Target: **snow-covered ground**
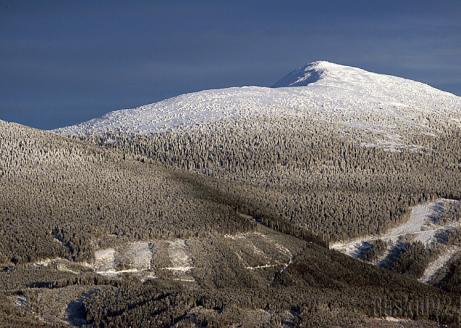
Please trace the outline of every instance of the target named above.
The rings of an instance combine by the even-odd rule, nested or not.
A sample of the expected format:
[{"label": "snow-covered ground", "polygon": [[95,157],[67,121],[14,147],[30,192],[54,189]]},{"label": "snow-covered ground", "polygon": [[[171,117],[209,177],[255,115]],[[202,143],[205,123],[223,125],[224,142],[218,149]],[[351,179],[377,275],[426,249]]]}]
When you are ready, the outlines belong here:
[{"label": "snow-covered ground", "polygon": [[188,272],[193,269],[192,262],[185,240],[181,239],[176,240],[168,242],[169,244],[168,252],[172,266],[163,268],[163,269],[172,271],[183,272]]},{"label": "snow-covered ground", "polygon": [[94,266],[96,271],[102,273],[109,271],[114,271],[115,269],[115,249],[111,248],[107,248],[109,249],[103,249],[95,251],[94,256],[95,257]]},{"label": "snow-covered ground", "polygon": [[[444,209],[447,205],[459,202],[454,200],[446,199],[439,199],[434,202],[427,203],[416,206],[412,208],[411,213],[408,220],[380,235],[374,236],[370,236],[347,241],[339,242],[332,244],[329,248],[334,249],[353,257],[358,257],[361,248],[368,242],[375,240],[381,240],[389,243],[386,253],[381,256],[381,260],[383,260],[397,247],[399,247],[398,243],[399,239],[404,238],[413,241],[419,241],[427,246],[437,242],[436,237],[436,233],[455,228],[460,226],[460,222],[453,222],[443,225],[439,225],[437,221],[443,214]],[[377,261],[378,265],[381,261]]]},{"label": "snow-covered ground", "polygon": [[[30,264],[33,268],[37,268],[53,266],[57,271],[79,274],[83,272],[91,271],[103,276],[115,277],[127,274],[137,277],[142,281],[153,279],[168,279],[190,283],[196,281],[193,275],[197,268],[193,265],[198,262],[198,270],[203,270],[203,263],[210,260],[196,248],[201,241],[186,239],[139,241],[123,243],[113,247],[97,249],[94,253],[94,259],[89,262],[73,262],[62,258],[44,259]],[[293,252],[275,236],[259,232],[247,232],[224,235],[224,239],[229,251],[235,254],[240,259],[241,268],[250,271],[271,269],[282,271],[292,262]]]},{"label": "snow-covered ground", "polygon": [[111,276],[126,273],[136,273],[150,270],[152,256],[153,254],[152,250],[153,248],[148,242],[138,241],[121,246],[116,249],[113,248],[103,249],[95,251],[95,260],[93,266],[96,272],[102,275],[109,275]]},{"label": "snow-covered ground", "polygon": [[279,88],[249,87],[239,87],[211,90],[181,95],[170,99],[132,109],[119,110],[81,124],[55,130],[54,132],[65,135],[100,135],[106,132],[133,134],[148,134],[195,127],[199,125],[221,121],[232,122],[242,119],[256,119],[257,117],[306,119],[310,122],[319,121],[339,129],[359,130],[375,136],[363,143],[367,146],[398,147],[406,144],[405,138],[410,132],[432,135],[437,134],[438,124],[453,124],[460,127],[461,107],[461,98],[449,93],[441,91],[421,83],[397,77],[372,73],[356,68],[320,61],[309,64],[290,74],[275,85]]},{"label": "snow-covered ground", "polygon": [[426,283],[430,282],[435,273],[444,267],[452,257],[456,254],[461,251],[461,247],[457,246],[453,246],[446,248],[435,260],[428,265],[424,272],[422,276],[419,280]]},{"label": "snow-covered ground", "polygon": [[[225,238],[232,241],[235,248],[235,253],[240,262],[244,265],[245,269],[252,271],[255,270],[279,267],[281,271],[285,270],[292,261],[293,255],[289,249],[267,235],[259,232],[249,232],[247,233],[240,233],[232,235],[225,235]],[[251,259],[252,261],[256,261],[254,265],[250,265],[243,257],[243,251],[248,251],[253,253]],[[257,246],[256,243],[261,244],[261,248]],[[279,256],[275,256],[276,253]]]}]

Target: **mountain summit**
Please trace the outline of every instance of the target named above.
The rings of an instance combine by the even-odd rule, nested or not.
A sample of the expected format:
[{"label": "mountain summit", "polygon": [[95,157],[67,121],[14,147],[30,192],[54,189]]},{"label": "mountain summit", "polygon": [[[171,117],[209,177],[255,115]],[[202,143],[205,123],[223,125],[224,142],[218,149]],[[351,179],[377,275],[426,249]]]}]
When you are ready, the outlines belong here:
[{"label": "mountain summit", "polygon": [[283,87],[304,86],[313,83],[319,80],[325,72],[325,70],[345,67],[325,61],[316,61],[302,66],[291,72],[278,81],[272,86],[275,88]]},{"label": "mountain summit", "polygon": [[[340,83],[346,85],[353,85],[356,87],[365,87],[370,86],[377,90],[380,89],[389,88],[397,96],[406,92],[417,89],[418,92],[429,92],[440,91],[426,84],[396,76],[381,74],[370,72],[360,68],[337,64],[326,61],[316,61],[307,64],[296,69],[285,76],[278,81],[272,86],[273,88],[290,87],[296,87],[307,86],[315,83],[330,84],[336,84]],[[403,91],[400,87],[404,87]]]},{"label": "mountain summit", "polygon": [[362,69],[318,61],[302,67],[283,78],[274,85],[279,88],[249,87],[238,87],[203,91],[182,95],[169,99],[135,108],[111,112],[100,118],[72,126],[56,130],[59,134],[84,136],[116,133],[146,135],[180,129],[190,129],[201,125],[220,124],[232,125],[247,120],[257,122],[263,120],[275,122],[283,118],[286,122],[304,120],[307,127],[314,123],[340,131],[346,131],[363,134],[366,144],[393,148],[408,144],[406,140],[409,134],[433,134],[443,130],[448,125],[460,125],[461,109],[461,98],[449,93],[438,90],[425,84],[398,77],[368,72]]}]

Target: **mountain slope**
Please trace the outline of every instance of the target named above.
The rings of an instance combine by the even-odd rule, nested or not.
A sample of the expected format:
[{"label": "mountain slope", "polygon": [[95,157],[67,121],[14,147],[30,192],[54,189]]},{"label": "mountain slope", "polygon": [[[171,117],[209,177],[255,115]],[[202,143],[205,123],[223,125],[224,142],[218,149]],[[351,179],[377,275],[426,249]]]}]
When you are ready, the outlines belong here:
[{"label": "mountain slope", "polygon": [[[204,198],[190,181],[190,176],[150,163],[144,163],[122,153],[103,150],[48,133],[13,124],[0,121],[0,217],[5,220],[2,224],[0,250],[0,262],[27,262],[39,259],[60,256],[75,260],[91,259],[93,252],[91,245],[101,247],[110,242],[110,235],[126,240],[148,238],[161,238],[200,235],[207,226],[207,234],[215,231],[224,232],[229,228],[229,232],[242,231],[244,224],[231,207]],[[173,199],[176,207],[170,206]]]},{"label": "mountain slope", "polygon": [[[343,240],[358,236],[383,233],[389,227],[399,223],[410,207],[427,200],[439,197],[456,198],[461,194],[459,183],[461,150],[459,120],[461,116],[461,98],[417,82],[368,72],[358,69],[325,62],[315,62],[300,71],[318,74],[317,78],[306,86],[271,88],[246,87],[204,91],[180,96],[143,107],[109,113],[105,117],[55,131],[64,135],[69,135],[109,147],[148,157],[165,164],[220,179],[217,188],[234,195],[240,204],[250,204],[267,217],[275,213],[276,217],[334,240]],[[281,85],[289,85],[304,78],[298,74],[294,74]]]}]

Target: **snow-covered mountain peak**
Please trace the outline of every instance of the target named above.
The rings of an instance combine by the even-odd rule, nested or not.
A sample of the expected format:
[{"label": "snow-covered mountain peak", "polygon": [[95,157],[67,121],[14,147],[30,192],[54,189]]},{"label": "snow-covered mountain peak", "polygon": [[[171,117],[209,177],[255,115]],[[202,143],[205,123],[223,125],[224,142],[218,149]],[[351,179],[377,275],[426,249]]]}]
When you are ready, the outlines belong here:
[{"label": "snow-covered mountain peak", "polygon": [[238,87],[223,89],[208,90],[182,95],[136,108],[121,110],[109,113],[102,117],[77,125],[55,130],[55,132],[66,135],[99,135],[109,132],[129,134],[149,134],[181,129],[189,129],[200,125],[226,121],[229,126],[243,120],[251,120],[257,122],[261,119],[276,121],[280,119],[314,122],[340,130],[364,131],[370,135],[370,140],[381,139],[380,143],[404,144],[404,136],[412,132],[435,135],[438,125],[442,131],[445,126],[452,125],[461,126],[461,98],[434,88],[422,83],[398,77],[368,72],[358,68],[340,65],[324,61],[317,61],[304,66],[286,76],[275,85],[280,88],[248,87]]},{"label": "snow-covered mountain peak", "polygon": [[288,74],[278,81],[273,85],[274,88],[285,87],[306,86],[310,84],[318,81],[328,76],[333,77],[344,77],[348,73],[354,74],[356,70],[360,71],[365,74],[365,71],[351,67],[346,66],[333,63],[326,61],[315,61],[297,68]]}]

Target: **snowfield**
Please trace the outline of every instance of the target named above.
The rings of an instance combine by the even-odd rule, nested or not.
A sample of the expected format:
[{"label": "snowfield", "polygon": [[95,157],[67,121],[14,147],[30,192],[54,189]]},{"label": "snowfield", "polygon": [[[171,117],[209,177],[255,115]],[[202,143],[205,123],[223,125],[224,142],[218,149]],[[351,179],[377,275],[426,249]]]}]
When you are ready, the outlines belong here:
[{"label": "snowfield", "polygon": [[291,73],[275,84],[276,88],[254,87],[239,87],[211,90],[181,95],[170,99],[132,109],[126,109],[112,112],[84,123],[54,130],[58,134],[83,136],[102,135],[107,132],[144,135],[180,129],[187,129],[220,121],[237,122],[244,119],[257,119],[258,117],[303,119],[309,122],[321,122],[337,129],[360,131],[374,136],[363,145],[390,148],[408,145],[406,138],[410,132],[432,136],[447,126],[461,126],[461,98],[452,94],[435,89],[425,84],[397,77],[368,72],[361,69],[320,61],[307,65]]}]

